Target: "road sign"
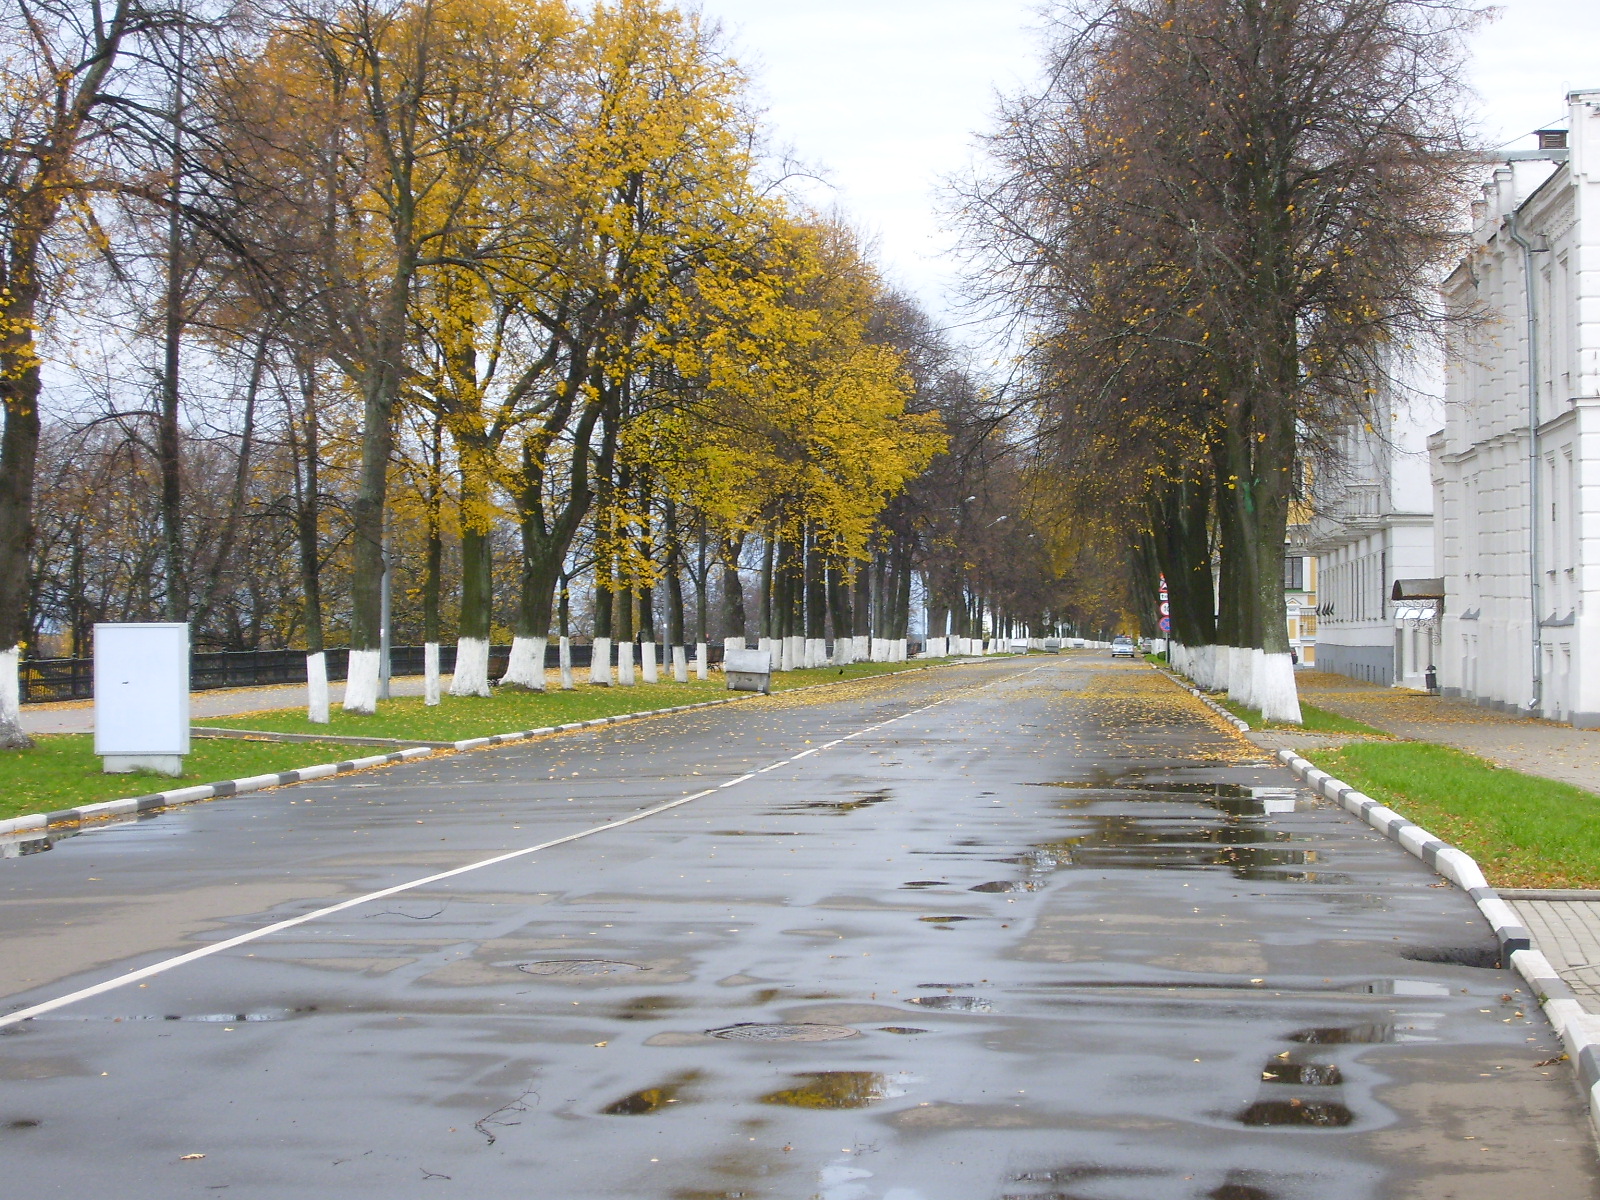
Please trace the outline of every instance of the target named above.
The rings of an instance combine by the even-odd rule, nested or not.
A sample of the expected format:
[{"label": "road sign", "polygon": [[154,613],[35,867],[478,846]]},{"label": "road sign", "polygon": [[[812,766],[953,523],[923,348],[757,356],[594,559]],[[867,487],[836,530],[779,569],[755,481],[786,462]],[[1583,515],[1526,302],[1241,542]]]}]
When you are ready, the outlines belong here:
[{"label": "road sign", "polygon": [[1171,620],[1169,616],[1162,616],[1158,622],[1158,629],[1163,635],[1170,634],[1171,630]]}]

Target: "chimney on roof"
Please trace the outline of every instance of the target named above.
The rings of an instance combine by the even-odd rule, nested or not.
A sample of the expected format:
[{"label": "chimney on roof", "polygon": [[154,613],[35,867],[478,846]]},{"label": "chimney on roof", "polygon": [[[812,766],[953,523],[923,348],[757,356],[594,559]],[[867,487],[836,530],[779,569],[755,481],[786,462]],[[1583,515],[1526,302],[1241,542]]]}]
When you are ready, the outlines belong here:
[{"label": "chimney on roof", "polygon": [[1564,129],[1543,129],[1534,131],[1538,141],[1538,149],[1543,150],[1556,150],[1568,148],[1568,131]]}]

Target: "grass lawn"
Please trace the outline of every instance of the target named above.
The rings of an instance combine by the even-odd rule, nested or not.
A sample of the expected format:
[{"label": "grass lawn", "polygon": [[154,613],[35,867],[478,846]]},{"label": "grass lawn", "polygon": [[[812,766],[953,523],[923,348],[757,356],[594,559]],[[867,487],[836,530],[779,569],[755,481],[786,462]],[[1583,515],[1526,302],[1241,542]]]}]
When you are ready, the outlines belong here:
[{"label": "grass lawn", "polygon": [[73,807],[81,804],[137,796],[177,788],[343,760],[379,752],[325,743],[276,743],[196,738],[185,761],[185,775],[180,779],[144,772],[114,775],[102,774],[100,758],[94,754],[92,734],[38,736],[33,750],[0,752],[0,819]]},{"label": "grass lawn", "polygon": [[1303,723],[1299,725],[1264,720],[1259,710],[1221,697],[1213,697],[1225,708],[1248,723],[1252,730],[1296,730],[1315,733],[1356,734],[1388,739],[1393,736],[1366,724],[1302,702],[1301,709]]},{"label": "grass lawn", "polygon": [[1600,888],[1600,796],[1573,786],[1498,767],[1461,750],[1427,743],[1402,742],[1387,744],[1355,744],[1311,755],[1317,766],[1352,785],[1474,856],[1494,886],[1548,888]]}]

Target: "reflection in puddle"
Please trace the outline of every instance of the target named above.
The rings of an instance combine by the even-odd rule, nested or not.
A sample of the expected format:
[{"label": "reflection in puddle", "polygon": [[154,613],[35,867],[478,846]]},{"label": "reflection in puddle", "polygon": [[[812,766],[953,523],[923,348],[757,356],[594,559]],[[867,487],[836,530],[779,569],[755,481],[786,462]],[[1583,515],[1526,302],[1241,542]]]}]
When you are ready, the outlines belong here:
[{"label": "reflection in puddle", "polygon": [[1413,961],[1437,964],[1454,965],[1485,969],[1499,969],[1502,964],[1499,948],[1492,946],[1471,947],[1409,947],[1400,952],[1402,958]]},{"label": "reflection in puddle", "polygon": [[923,1034],[929,1031],[923,1029],[914,1027],[898,1026],[887,1026],[883,1027],[879,1027],[879,1031],[900,1035],[912,1035]]},{"label": "reflection in puddle", "polygon": [[987,1012],[993,1011],[992,1001],[979,997],[958,995],[911,997],[907,1002],[923,1008],[947,1011]]},{"label": "reflection in puddle", "polygon": [[1341,1103],[1290,1098],[1286,1100],[1257,1100],[1239,1115],[1240,1122],[1248,1126],[1288,1126],[1339,1127],[1348,1125],[1355,1119],[1349,1109]]},{"label": "reflection in puddle", "polygon": [[613,1011],[611,1015],[616,1019],[625,1020],[652,1020],[659,1019],[668,1011],[687,1007],[688,1001],[678,997],[663,995],[648,995],[630,999]]},{"label": "reflection in puddle", "polygon": [[1316,1027],[1299,1030],[1289,1035],[1288,1040],[1303,1044],[1328,1045],[1351,1044],[1372,1044],[1394,1042],[1394,1026],[1386,1024],[1364,1024],[1344,1027]]},{"label": "reflection in puddle", "polygon": [[811,1109],[857,1109],[880,1100],[904,1095],[905,1075],[894,1076],[873,1072],[851,1071],[828,1071],[804,1074],[796,1077],[804,1081],[796,1086],[769,1093],[760,1097],[761,1103]]},{"label": "reflection in puddle", "polygon": [[806,810],[827,812],[837,815],[846,814],[891,800],[893,796],[889,789],[880,789],[875,791],[854,793],[852,799],[840,800],[820,800],[784,805],[777,811],[797,811]]},{"label": "reflection in puddle", "polygon": [[692,1070],[683,1072],[660,1084],[634,1092],[612,1103],[600,1111],[605,1115],[643,1115],[658,1111],[670,1105],[684,1102],[681,1092],[702,1077],[702,1072]]},{"label": "reflection in puddle", "polygon": [[945,924],[966,921],[976,919],[971,917],[958,915],[942,915],[938,916],[925,916],[917,919],[922,922],[937,924]]},{"label": "reflection in puddle", "polygon": [[901,887],[907,889],[918,889],[951,886],[945,881],[920,880],[916,881],[910,881],[902,884]]},{"label": "reflection in puddle", "polygon": [[1274,1061],[1262,1070],[1262,1082],[1307,1086],[1337,1086],[1343,1083],[1342,1075],[1338,1067],[1330,1064],[1300,1064],[1278,1061]]},{"label": "reflection in puddle", "polygon": [[985,883],[970,887],[969,891],[984,893],[1002,893],[1029,892],[1038,890],[1041,884],[1032,880],[1005,880]]}]

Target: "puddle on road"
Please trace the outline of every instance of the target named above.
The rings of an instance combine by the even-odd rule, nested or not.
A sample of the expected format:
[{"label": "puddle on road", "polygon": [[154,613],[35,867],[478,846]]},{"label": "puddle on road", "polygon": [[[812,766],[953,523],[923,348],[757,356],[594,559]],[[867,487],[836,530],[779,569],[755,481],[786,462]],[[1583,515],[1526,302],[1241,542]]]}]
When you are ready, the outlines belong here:
[{"label": "puddle on road", "polygon": [[731,1026],[704,1031],[711,1036],[726,1040],[764,1042],[813,1042],[843,1040],[860,1036],[859,1031],[851,1027],[812,1023],[742,1023]]},{"label": "puddle on road", "polygon": [[942,996],[922,996],[909,998],[906,1002],[923,1008],[944,1011],[977,1012],[993,1012],[993,1002],[981,997],[958,995],[944,995]]},{"label": "puddle on road", "polygon": [[180,1022],[230,1025],[281,1021],[317,1012],[316,1005],[293,1008],[276,1008],[237,1013],[87,1015],[60,1013],[45,1014],[30,1019],[41,1022]]},{"label": "puddle on road", "polygon": [[967,889],[972,892],[987,893],[1016,893],[1037,891],[1042,885],[1038,881],[1032,880],[1004,880],[989,882],[973,886]]},{"label": "puddle on road", "polygon": [[1288,1035],[1287,1040],[1297,1043],[1319,1045],[1372,1044],[1390,1043],[1395,1040],[1394,1026],[1389,1024],[1363,1024],[1343,1027],[1315,1027],[1302,1029]]},{"label": "puddle on road", "polygon": [[517,964],[517,970],[530,974],[558,977],[597,977],[652,970],[639,964],[614,960],[590,959],[573,959],[569,960],[544,960]]},{"label": "puddle on road", "polygon": [[1344,1104],[1330,1101],[1303,1100],[1298,1097],[1284,1100],[1258,1100],[1240,1114],[1239,1121],[1246,1126],[1342,1127],[1351,1124],[1355,1117]]},{"label": "puddle on road", "polygon": [[936,916],[926,916],[918,918],[920,922],[936,924],[946,924],[977,919],[972,917],[959,915],[938,915]]},{"label": "puddle on road", "polygon": [[945,881],[919,880],[906,882],[900,886],[904,889],[920,889],[952,886],[949,882]]},{"label": "puddle on road", "polygon": [[668,1106],[685,1102],[682,1093],[691,1085],[703,1077],[703,1072],[691,1070],[683,1072],[660,1084],[631,1093],[600,1110],[605,1115],[644,1115],[660,1111]]},{"label": "puddle on road", "polygon": [[893,796],[889,789],[881,789],[874,791],[853,793],[850,799],[805,801],[778,806],[771,815],[799,811],[820,811],[835,815],[843,815],[892,800]]},{"label": "puddle on road", "polygon": [[1344,1082],[1339,1067],[1330,1064],[1296,1063],[1275,1060],[1262,1069],[1262,1082],[1303,1086],[1338,1086]]},{"label": "puddle on road", "polygon": [[927,1033],[928,1031],[922,1028],[901,1026],[886,1026],[879,1027],[879,1031],[898,1035],[914,1035]]},{"label": "puddle on road", "polygon": [[893,1076],[875,1072],[853,1071],[827,1071],[797,1075],[802,1082],[793,1087],[772,1092],[760,1097],[761,1103],[809,1109],[858,1109],[878,1101],[904,1095],[906,1076]]},{"label": "puddle on road", "polygon": [[612,1018],[622,1020],[660,1020],[668,1012],[688,1007],[690,1002],[679,997],[664,995],[648,995],[633,998],[625,1002],[611,1012]]}]

